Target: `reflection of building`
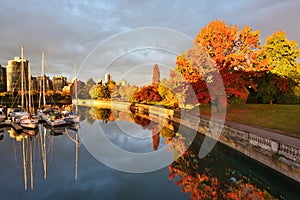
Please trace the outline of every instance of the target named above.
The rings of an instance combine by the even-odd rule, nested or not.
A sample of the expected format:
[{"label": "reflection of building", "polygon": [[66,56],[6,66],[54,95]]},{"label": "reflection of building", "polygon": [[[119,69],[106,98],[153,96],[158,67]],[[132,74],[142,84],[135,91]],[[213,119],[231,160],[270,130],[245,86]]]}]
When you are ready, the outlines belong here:
[{"label": "reflection of building", "polygon": [[105,74],[105,83],[107,83],[111,81],[112,79],[111,75],[109,74]]},{"label": "reflection of building", "polygon": [[6,92],[7,90],[7,83],[6,72],[6,68],[5,68],[0,65],[0,92]]},{"label": "reflection of building", "polygon": [[56,91],[62,91],[65,85],[66,87],[67,83],[67,78],[62,76],[62,75],[58,76],[53,77],[53,82],[52,80],[53,84],[53,90]]},{"label": "reflection of building", "polygon": [[[14,91],[12,92],[20,91],[21,89],[21,77],[22,65],[22,61],[20,57],[15,57],[14,60],[10,60],[8,61],[7,70],[7,91]],[[24,65],[24,87],[26,91],[26,85],[28,85],[28,67],[29,63],[28,59],[23,61]]]},{"label": "reflection of building", "polygon": [[[44,75],[45,83],[45,90],[46,92],[53,89],[52,82],[48,76]],[[43,81],[43,76],[38,76],[37,80],[38,86],[38,91],[42,91]]]}]

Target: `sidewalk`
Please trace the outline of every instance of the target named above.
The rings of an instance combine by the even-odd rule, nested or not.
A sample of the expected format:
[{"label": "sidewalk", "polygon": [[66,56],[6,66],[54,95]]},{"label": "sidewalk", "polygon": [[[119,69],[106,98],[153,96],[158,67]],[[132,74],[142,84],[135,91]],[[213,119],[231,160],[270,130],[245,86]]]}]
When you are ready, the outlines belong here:
[{"label": "sidewalk", "polygon": [[281,131],[268,129],[260,127],[256,127],[242,124],[234,122],[228,121],[226,121],[225,124],[233,128],[235,128],[239,130],[246,131],[252,133],[254,133],[260,136],[264,137],[268,139],[272,139],[277,141],[280,142],[294,146],[300,148],[300,139],[298,135]]}]

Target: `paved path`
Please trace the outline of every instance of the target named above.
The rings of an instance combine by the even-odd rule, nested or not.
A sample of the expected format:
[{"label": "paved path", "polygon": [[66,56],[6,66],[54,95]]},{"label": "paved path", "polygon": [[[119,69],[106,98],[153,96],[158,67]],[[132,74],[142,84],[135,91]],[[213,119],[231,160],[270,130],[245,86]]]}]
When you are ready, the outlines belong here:
[{"label": "paved path", "polygon": [[237,129],[257,134],[258,135],[266,138],[275,140],[283,143],[292,145],[300,148],[300,140],[299,135],[297,139],[296,135],[280,131],[267,129],[259,127],[250,126],[238,123],[226,121],[225,124],[229,126]]}]

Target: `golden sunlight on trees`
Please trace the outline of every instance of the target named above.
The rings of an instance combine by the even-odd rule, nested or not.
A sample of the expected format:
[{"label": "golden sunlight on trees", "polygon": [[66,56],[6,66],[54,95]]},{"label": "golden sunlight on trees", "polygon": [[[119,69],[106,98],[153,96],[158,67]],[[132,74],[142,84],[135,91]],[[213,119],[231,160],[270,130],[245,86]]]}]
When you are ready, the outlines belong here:
[{"label": "golden sunlight on trees", "polygon": [[262,71],[268,70],[265,60],[261,58],[260,43],[259,38],[261,33],[257,30],[253,31],[251,27],[245,25],[240,31],[237,25],[228,25],[223,21],[218,20],[212,21],[205,27],[201,29],[194,42],[200,44],[215,62],[215,64],[221,75],[225,86],[226,93],[228,98],[238,98],[247,99],[249,92],[248,87],[255,87],[255,85],[252,81],[252,77],[260,75],[261,70]]}]

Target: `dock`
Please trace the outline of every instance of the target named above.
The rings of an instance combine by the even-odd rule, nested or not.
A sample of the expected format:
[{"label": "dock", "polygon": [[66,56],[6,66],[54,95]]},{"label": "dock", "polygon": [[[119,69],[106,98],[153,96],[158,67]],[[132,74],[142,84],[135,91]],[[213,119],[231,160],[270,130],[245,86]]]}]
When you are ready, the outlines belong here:
[{"label": "dock", "polygon": [[20,125],[16,123],[11,121],[12,120],[5,120],[5,121],[0,123],[0,127],[7,127],[11,126],[14,130],[15,128],[15,131],[19,132],[23,130],[23,129]]}]

